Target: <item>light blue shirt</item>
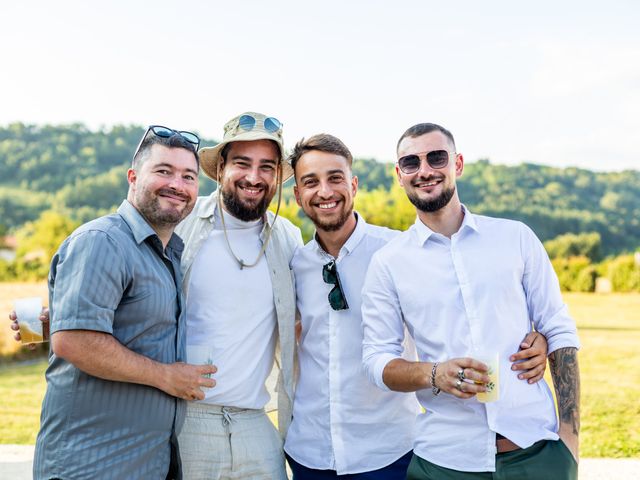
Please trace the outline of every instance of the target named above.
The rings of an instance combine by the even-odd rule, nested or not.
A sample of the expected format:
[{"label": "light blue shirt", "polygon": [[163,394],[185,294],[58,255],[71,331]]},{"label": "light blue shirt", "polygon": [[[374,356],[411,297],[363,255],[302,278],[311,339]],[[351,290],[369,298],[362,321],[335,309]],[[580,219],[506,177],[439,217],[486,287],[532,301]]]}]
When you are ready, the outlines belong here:
[{"label": "light blue shirt", "polygon": [[418,219],[412,227],[374,255],[364,286],[363,301],[364,341],[363,358],[368,375],[380,388],[387,389],[382,379],[382,372],[389,361],[401,355],[405,325],[415,341],[420,361],[431,362],[469,356],[476,350],[493,350],[500,355],[500,399],[483,405],[474,398],[463,400],[445,393],[435,397],[429,388],[417,392],[418,400],[427,411],[418,417],[414,453],[435,464],[460,471],[495,471],[495,432],[501,433],[524,449],[541,439],[558,439],[556,415],[552,393],[544,380],[532,385],[517,378],[517,372],[511,370],[509,356],[518,351],[519,344],[533,326],[547,338],[550,352],[565,347],[579,347],[576,327],[562,299],[557,279],[543,246],[530,229],[520,222],[474,215],[467,211],[460,229],[450,239],[432,231]]}]

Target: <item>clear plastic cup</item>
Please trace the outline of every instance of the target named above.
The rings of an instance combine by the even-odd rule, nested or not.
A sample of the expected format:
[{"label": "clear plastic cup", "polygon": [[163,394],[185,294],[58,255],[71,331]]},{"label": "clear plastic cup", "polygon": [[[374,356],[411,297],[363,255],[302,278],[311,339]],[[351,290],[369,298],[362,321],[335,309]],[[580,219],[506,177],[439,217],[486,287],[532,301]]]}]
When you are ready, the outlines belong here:
[{"label": "clear plastic cup", "polygon": [[24,344],[41,343],[45,341],[43,335],[43,328],[42,323],[39,318],[42,311],[42,301],[40,297],[29,297],[14,300],[14,307],[20,329],[21,343]]},{"label": "clear plastic cup", "polygon": [[[186,359],[188,364],[197,365],[214,365],[214,362],[212,352],[212,348],[207,346],[197,345],[187,345],[186,354]],[[205,393],[212,388],[202,386],[200,387]],[[204,377],[208,378],[212,378],[212,374],[205,374]]]},{"label": "clear plastic cup", "polygon": [[488,391],[484,392],[480,392],[476,394],[477,400],[482,403],[487,403],[497,401],[499,398],[499,354],[496,352],[492,353],[482,352],[474,352],[473,358],[486,364],[489,368],[488,374],[490,381],[486,386]]}]

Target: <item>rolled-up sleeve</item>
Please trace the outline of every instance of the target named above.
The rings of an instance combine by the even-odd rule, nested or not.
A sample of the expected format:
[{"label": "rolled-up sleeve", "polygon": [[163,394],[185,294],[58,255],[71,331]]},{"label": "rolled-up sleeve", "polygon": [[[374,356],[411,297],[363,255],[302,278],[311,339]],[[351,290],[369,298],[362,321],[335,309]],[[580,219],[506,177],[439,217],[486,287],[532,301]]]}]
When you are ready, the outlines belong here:
[{"label": "rolled-up sleeve", "polygon": [[558,280],[547,254],[542,244],[528,226],[522,225],[521,246],[525,259],[525,266],[523,278],[523,285],[526,295],[530,318],[536,330],[546,336],[548,343],[548,354],[561,348],[570,347],[579,348],[580,346],[575,322],[570,315],[567,307],[562,298]]},{"label": "rolled-up sleeve", "polygon": [[390,274],[376,254],[373,258],[369,267],[363,288],[362,294],[363,342],[363,367],[370,381],[383,390],[390,390],[383,381],[383,370],[390,361],[401,357],[403,350],[403,343],[405,332],[398,296]]},{"label": "rolled-up sleeve", "polygon": [[113,334],[114,313],[122,298],[122,293],[126,288],[126,267],[123,253],[118,248],[114,241],[103,231],[92,230],[74,234],[65,242],[52,261],[51,274],[56,278],[51,301],[51,333],[63,330],[72,330],[76,329],[98,331]]}]

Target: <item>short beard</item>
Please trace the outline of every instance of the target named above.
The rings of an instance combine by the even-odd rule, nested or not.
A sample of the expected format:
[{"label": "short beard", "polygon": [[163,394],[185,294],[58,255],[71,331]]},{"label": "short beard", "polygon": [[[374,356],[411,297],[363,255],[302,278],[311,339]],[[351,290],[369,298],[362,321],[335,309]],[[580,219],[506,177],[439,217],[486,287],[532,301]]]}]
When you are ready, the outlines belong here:
[{"label": "short beard", "polygon": [[222,199],[226,209],[231,215],[240,220],[245,222],[254,221],[262,218],[266,212],[271,200],[268,194],[265,193],[264,197],[252,207],[248,207],[240,201],[235,193],[226,189],[222,189]]},{"label": "short beard", "polygon": [[[164,192],[161,190],[154,194],[144,189],[136,199],[136,206],[139,211],[151,225],[162,227],[174,227],[179,223],[192,211],[194,204],[186,204],[182,211],[172,210],[162,210],[159,201],[159,195]],[[177,193],[171,192],[175,195]]]},{"label": "short beard", "polygon": [[312,216],[307,214],[314,224],[318,230],[322,230],[326,232],[334,232],[340,230],[348,220],[353,213],[353,209],[347,209],[349,210],[344,212],[341,216],[332,222],[323,222],[315,215]]},{"label": "short beard", "polygon": [[417,209],[423,212],[435,212],[441,209],[447,205],[453,197],[456,190],[455,184],[449,188],[445,188],[439,196],[430,200],[426,200],[419,198],[415,193],[407,193],[408,198]]}]

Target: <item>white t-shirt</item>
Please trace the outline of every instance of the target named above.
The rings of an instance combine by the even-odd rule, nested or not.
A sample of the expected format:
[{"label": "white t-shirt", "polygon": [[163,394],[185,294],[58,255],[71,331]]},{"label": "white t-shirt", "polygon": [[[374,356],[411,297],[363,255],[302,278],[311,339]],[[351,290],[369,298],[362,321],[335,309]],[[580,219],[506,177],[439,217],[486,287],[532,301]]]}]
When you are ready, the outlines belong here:
[{"label": "white t-shirt", "polygon": [[[215,213],[215,226],[208,239],[204,241],[194,260],[186,300],[187,338],[187,362],[192,363],[213,363],[219,369],[215,375],[216,387],[205,390],[205,402],[218,405],[257,409],[263,408],[270,398],[264,384],[272,368],[276,341],[276,319],[271,281],[265,256],[255,267],[241,269],[230,253],[225,239],[218,211]],[[228,238],[235,255],[247,263],[252,263],[260,252],[262,244],[259,236],[263,226],[262,220],[244,222],[224,212]]]}]

